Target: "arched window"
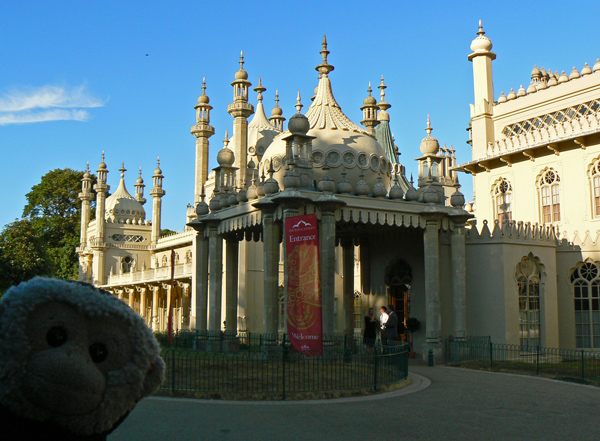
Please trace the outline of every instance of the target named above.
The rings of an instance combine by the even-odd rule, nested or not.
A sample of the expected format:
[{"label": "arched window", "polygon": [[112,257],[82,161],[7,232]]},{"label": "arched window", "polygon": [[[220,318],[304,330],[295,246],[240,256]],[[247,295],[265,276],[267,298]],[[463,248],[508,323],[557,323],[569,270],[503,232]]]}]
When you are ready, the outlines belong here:
[{"label": "arched window", "polygon": [[504,220],[511,221],[512,219],[512,189],[511,184],[504,178],[497,182],[493,190],[494,200],[495,203],[496,219],[502,224]]},{"label": "arched window", "polygon": [[560,220],[560,200],[559,185],[560,179],[557,173],[554,170],[550,169],[542,173],[538,180],[538,184],[540,196],[540,204],[541,220],[543,224],[561,221]]},{"label": "arched window", "polygon": [[163,255],[161,263],[161,266],[164,267],[168,266],[168,260],[166,255]]},{"label": "arched window", "polygon": [[593,201],[593,215],[596,217],[600,217],[600,158],[592,166],[589,177],[592,189]]},{"label": "arched window", "polygon": [[127,256],[121,259],[121,265],[122,271],[123,273],[130,272],[132,268],[134,260],[131,256]]},{"label": "arched window", "polygon": [[600,271],[597,264],[591,261],[587,261],[579,264],[574,270],[571,276],[571,282],[573,286],[575,307],[575,323],[576,347],[581,348],[600,348],[600,281],[599,277]]},{"label": "arched window", "polygon": [[518,289],[519,317],[520,346],[534,348],[540,345],[541,341],[540,322],[540,269],[534,257],[531,255],[523,257],[516,267],[516,275]]}]

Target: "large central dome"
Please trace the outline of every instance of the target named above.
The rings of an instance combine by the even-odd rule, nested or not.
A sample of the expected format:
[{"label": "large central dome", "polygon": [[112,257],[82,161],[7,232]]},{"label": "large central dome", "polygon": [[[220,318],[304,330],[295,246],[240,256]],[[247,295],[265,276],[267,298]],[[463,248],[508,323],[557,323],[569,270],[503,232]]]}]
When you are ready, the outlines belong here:
[{"label": "large central dome", "polygon": [[[317,67],[320,77],[314,100],[306,113],[310,126],[307,135],[315,137],[312,142],[312,157],[314,169],[314,179],[318,182],[324,174],[323,168],[325,165],[331,169],[327,173],[336,183],[343,179],[343,172],[354,189],[361,178],[372,188],[380,180],[388,188],[392,170],[389,158],[384,149],[377,141],[349,119],[342,111],[333,94],[328,74],[334,67],[329,65],[324,54],[323,64]],[[289,130],[276,137],[265,153],[260,164],[261,171],[266,173],[272,163],[275,177],[281,184],[287,161],[286,154],[286,142],[283,138],[290,134]],[[324,51],[328,52],[324,41]]]}]

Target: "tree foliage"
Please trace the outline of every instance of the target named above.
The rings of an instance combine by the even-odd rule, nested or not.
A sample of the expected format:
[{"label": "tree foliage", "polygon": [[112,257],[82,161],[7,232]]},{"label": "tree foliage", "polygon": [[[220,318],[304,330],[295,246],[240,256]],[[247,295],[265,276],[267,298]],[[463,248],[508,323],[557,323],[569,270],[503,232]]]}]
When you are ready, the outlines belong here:
[{"label": "tree foliage", "polygon": [[0,292],[3,292],[11,286],[31,278],[37,275],[49,275],[51,272],[51,265],[45,245],[42,238],[29,220],[17,220],[10,224],[6,225],[0,234]]}]

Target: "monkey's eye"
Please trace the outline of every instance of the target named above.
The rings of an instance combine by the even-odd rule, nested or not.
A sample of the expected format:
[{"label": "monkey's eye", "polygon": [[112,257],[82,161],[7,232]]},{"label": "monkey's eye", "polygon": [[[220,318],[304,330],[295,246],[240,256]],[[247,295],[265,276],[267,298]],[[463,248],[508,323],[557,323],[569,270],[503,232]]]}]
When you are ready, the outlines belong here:
[{"label": "monkey's eye", "polygon": [[100,363],[107,359],[108,353],[108,351],[106,347],[101,343],[94,343],[89,347],[89,351],[92,359],[95,363]]},{"label": "monkey's eye", "polygon": [[63,345],[67,340],[67,333],[65,329],[57,326],[50,329],[46,335],[46,339],[48,343],[51,347],[58,347]]}]

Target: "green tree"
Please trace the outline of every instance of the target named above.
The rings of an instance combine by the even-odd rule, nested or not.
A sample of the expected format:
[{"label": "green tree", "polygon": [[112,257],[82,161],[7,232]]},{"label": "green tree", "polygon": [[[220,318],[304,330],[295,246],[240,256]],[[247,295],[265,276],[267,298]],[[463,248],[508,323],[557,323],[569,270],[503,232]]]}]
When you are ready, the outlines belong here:
[{"label": "green tree", "polygon": [[49,275],[51,271],[51,265],[43,241],[38,232],[29,220],[18,220],[5,226],[0,234],[0,293],[4,292],[11,286],[27,280],[37,275]]},{"label": "green tree", "polygon": [[[42,177],[40,183],[32,187],[31,191],[26,195],[27,203],[23,211],[23,218],[28,220],[43,242],[51,267],[50,276],[66,279],[76,279],[78,271],[78,259],[75,249],[79,245],[81,204],[78,198],[84,173],[67,168],[51,170]],[[92,184],[95,183],[95,176],[92,176]]]}]

